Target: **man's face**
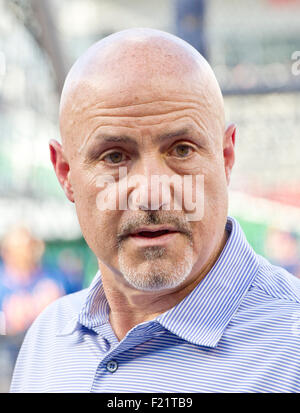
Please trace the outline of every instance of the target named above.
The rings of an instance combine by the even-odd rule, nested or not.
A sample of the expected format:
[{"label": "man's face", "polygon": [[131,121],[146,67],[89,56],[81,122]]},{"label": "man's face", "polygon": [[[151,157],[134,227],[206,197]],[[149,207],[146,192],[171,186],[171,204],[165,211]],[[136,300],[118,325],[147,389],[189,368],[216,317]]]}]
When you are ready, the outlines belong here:
[{"label": "man's face", "polygon": [[[214,100],[201,91],[193,90],[193,85],[188,86],[175,76],[155,76],[149,81],[148,77],[129,76],[124,66],[124,76],[114,77],[105,83],[93,79],[85,86],[84,93],[78,94],[63,122],[63,132],[68,138],[67,155],[70,169],[68,177],[71,184],[78,217],[84,237],[100,263],[113,272],[120,282],[145,291],[171,289],[183,284],[205,268],[216,252],[216,247],[223,239],[227,213],[227,185],[228,177],[225,171],[224,148],[224,126],[216,114]],[[171,189],[171,204],[165,210],[162,206],[162,193],[151,185],[151,178],[155,175],[183,179],[187,176],[192,177],[193,187],[182,186],[182,209],[175,209],[174,192]],[[124,184],[125,178],[120,178],[120,167],[126,168],[126,180],[132,183],[137,176],[142,176],[146,179],[138,184],[140,197],[136,205],[141,209],[120,209],[118,197],[116,207],[101,211],[104,191],[112,196],[115,191],[128,201],[136,187]],[[195,202],[197,176],[204,180],[203,204],[204,208],[199,220],[191,221],[184,200],[192,194]],[[107,192],[107,186],[98,184],[106,176],[111,176],[112,183]],[[153,198],[156,206],[150,206]]]}]

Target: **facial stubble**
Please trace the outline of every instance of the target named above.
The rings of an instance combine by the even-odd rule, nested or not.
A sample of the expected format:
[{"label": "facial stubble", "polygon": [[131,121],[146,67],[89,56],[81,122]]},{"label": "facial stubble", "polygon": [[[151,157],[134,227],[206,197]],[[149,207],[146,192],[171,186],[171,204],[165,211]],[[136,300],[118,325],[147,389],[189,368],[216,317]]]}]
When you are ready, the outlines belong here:
[{"label": "facial stubble", "polygon": [[193,244],[192,239],[184,234],[181,235],[187,237],[187,242],[185,247],[180,254],[178,254],[175,260],[171,258],[168,248],[161,246],[152,246],[140,248],[138,255],[138,264],[131,264],[126,252],[125,241],[119,244],[118,258],[119,268],[125,279],[131,286],[139,290],[146,291],[158,291],[175,288],[182,284],[191,272],[193,265]]}]

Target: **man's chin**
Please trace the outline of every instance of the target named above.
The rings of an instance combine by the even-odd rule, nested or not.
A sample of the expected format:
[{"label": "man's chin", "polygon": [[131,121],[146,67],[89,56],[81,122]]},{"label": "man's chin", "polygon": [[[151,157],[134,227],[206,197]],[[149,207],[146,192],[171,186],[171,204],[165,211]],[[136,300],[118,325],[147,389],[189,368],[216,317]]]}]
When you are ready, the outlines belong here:
[{"label": "man's chin", "polygon": [[192,268],[192,256],[190,259],[186,259],[177,263],[163,256],[162,257],[156,256],[157,251],[147,252],[154,255],[151,258],[139,264],[134,264],[127,262],[120,257],[119,258],[119,268],[128,284],[137,289],[143,291],[159,291],[173,289],[181,285],[186,279],[191,272]]},{"label": "man's chin", "polygon": [[147,277],[142,277],[141,275],[136,277],[124,277],[129,285],[134,288],[140,291],[147,292],[155,292],[173,289],[180,286],[184,282],[184,278],[179,280],[179,279],[174,280],[169,276],[165,276],[161,274],[150,274],[152,275],[147,274]]}]

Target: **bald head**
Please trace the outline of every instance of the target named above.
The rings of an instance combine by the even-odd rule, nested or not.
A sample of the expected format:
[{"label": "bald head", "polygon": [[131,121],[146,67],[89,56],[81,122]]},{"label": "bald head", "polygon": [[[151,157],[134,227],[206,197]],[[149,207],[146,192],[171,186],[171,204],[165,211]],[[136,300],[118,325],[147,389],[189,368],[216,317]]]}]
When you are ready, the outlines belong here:
[{"label": "bald head", "polygon": [[[66,79],[62,94],[60,108],[60,121],[61,133],[64,146],[70,140],[75,144],[74,129],[82,111],[91,109],[93,105],[98,108],[137,107],[136,116],[140,115],[138,105],[150,104],[149,110],[151,111],[151,103],[168,100],[172,96],[171,100],[186,99],[206,112],[206,116],[212,116],[219,125],[220,130],[224,130],[224,114],[223,101],[220,89],[213,72],[206,60],[189,44],[173,35],[161,31],[150,29],[129,29],[111,35],[94,44],[75,62]],[[81,136],[77,143],[80,147],[84,142],[85,137]]]}]

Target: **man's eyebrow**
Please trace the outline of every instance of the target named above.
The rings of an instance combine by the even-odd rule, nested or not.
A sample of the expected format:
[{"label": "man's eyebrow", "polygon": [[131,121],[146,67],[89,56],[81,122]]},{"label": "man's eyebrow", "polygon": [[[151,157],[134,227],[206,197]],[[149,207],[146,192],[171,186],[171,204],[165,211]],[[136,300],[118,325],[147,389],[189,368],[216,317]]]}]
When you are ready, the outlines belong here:
[{"label": "man's eyebrow", "polygon": [[126,135],[115,136],[103,135],[97,135],[96,138],[96,140],[100,140],[104,142],[110,142],[119,143],[117,142],[127,143],[136,144],[136,141],[132,138]]},{"label": "man's eyebrow", "polygon": [[[97,141],[99,139],[105,142],[115,142],[132,143],[136,144],[136,141],[132,138],[126,135],[115,136],[103,135],[100,135],[96,136]],[[184,128],[173,132],[164,133],[158,136],[158,140],[160,141],[187,134],[192,132],[190,128]]]},{"label": "man's eyebrow", "polygon": [[161,141],[176,137],[189,134],[192,132],[191,128],[186,127],[188,128],[183,128],[179,130],[172,132],[164,133],[158,136],[158,140]]},{"label": "man's eyebrow", "polygon": [[[96,135],[94,139],[101,142],[106,143],[124,143],[133,145],[137,145],[135,139],[131,138],[130,136],[124,135],[118,135],[112,136],[104,134],[98,134],[100,135]],[[170,139],[179,136],[185,135],[191,133],[192,129],[190,127],[186,127],[176,131],[164,133],[158,136],[157,139],[158,141],[162,141]]]}]

